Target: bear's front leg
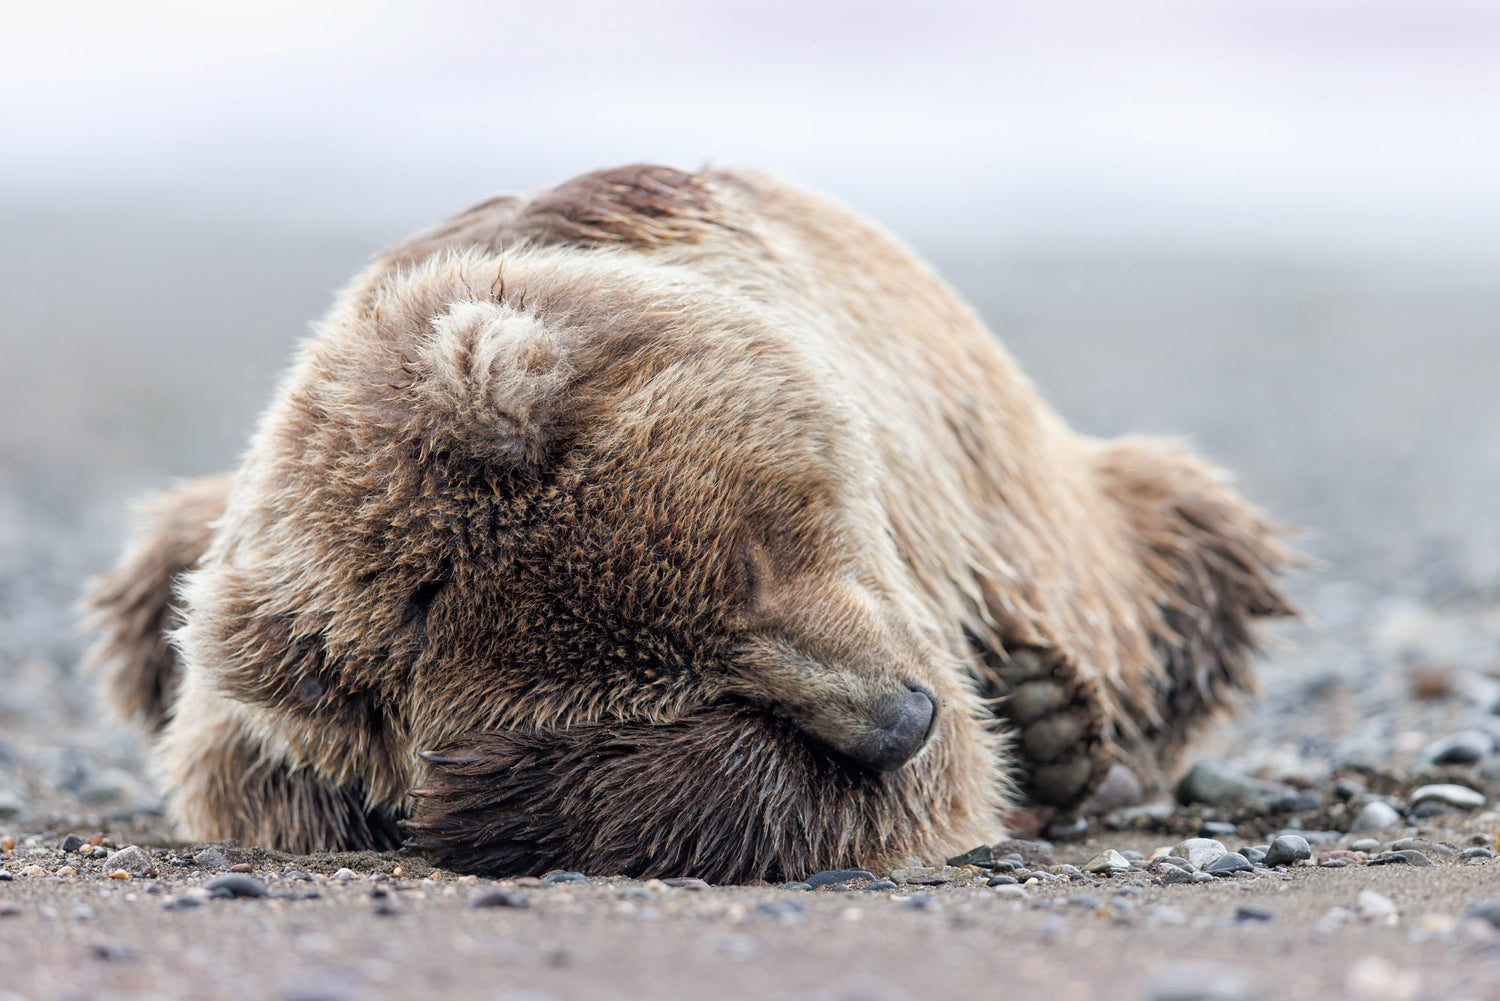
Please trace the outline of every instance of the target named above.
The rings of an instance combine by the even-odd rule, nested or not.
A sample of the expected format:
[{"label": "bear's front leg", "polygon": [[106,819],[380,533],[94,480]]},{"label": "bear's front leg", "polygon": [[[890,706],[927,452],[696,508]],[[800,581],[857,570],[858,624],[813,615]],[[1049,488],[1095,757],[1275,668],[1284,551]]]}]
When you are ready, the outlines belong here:
[{"label": "bear's front leg", "polygon": [[358,783],[335,785],[307,766],[297,767],[257,738],[242,709],[189,675],[184,681],[175,712],[158,749],[158,763],[169,794],[169,810],[184,835],[200,841],[232,840],[298,853],[327,850],[394,849],[400,846],[399,811],[389,805],[371,804]]},{"label": "bear's front leg", "polygon": [[1020,764],[1019,785],[1045,820],[1072,817],[1103,780],[1116,758],[1108,734],[1108,715],[1096,683],[1067,658],[1047,649],[1023,646],[1001,652],[984,650],[981,674],[981,693],[993,701],[996,715],[1010,723],[1013,736],[1011,747]]}]

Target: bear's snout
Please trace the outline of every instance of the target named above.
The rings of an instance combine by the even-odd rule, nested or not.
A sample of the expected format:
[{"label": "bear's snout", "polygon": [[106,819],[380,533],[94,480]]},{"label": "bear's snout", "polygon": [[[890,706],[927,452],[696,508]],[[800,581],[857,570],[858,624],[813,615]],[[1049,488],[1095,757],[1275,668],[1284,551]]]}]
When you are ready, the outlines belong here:
[{"label": "bear's snout", "polygon": [[861,767],[878,772],[894,772],[912,759],[926,743],[936,718],[936,701],[933,695],[921,686],[909,683],[905,696],[892,696],[877,705],[872,716],[872,732],[838,750]]}]

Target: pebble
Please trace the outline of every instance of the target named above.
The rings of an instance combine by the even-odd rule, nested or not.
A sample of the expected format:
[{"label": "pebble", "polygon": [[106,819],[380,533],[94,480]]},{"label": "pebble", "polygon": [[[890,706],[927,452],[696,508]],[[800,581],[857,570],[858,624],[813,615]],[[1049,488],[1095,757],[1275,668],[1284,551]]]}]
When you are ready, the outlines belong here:
[{"label": "pebble", "polygon": [[1201,804],[1218,807],[1237,808],[1252,806],[1268,796],[1280,797],[1289,794],[1295,799],[1295,791],[1284,785],[1264,782],[1235,771],[1218,762],[1205,761],[1195,764],[1179,782],[1176,789],[1176,798],[1184,805]]},{"label": "pebble", "polygon": [[1359,812],[1349,826],[1349,832],[1375,832],[1387,830],[1401,823],[1401,814],[1388,804],[1377,799],[1366,804]]},{"label": "pebble", "polygon": [[283,877],[290,881],[310,882],[313,881],[313,876],[305,871],[294,869],[288,869],[283,873]]},{"label": "pebble", "polygon": [[1185,859],[1194,869],[1203,869],[1229,852],[1219,840],[1202,838],[1186,839],[1171,850],[1171,855]]},{"label": "pebble", "polygon": [[1485,806],[1485,797],[1480,793],[1467,787],[1455,784],[1434,784],[1420,787],[1412,793],[1411,800],[1413,806],[1430,801],[1438,802],[1462,809],[1477,809]]},{"label": "pebble", "polygon": [[1204,871],[1215,876],[1225,876],[1240,872],[1253,871],[1253,865],[1242,855],[1238,853],[1226,853],[1210,864]]},{"label": "pebble", "polygon": [[1253,865],[1264,865],[1269,850],[1269,846],[1247,846],[1240,849],[1240,854],[1244,855]]},{"label": "pebble", "polygon": [[1029,895],[1028,891],[1023,887],[1019,885],[1009,884],[1002,884],[994,887],[995,896],[1007,899],[1025,900]]},{"label": "pebble", "polygon": [[1206,821],[1199,827],[1198,836],[1202,838],[1213,838],[1232,837],[1238,833],[1238,826],[1232,823],[1220,821]]},{"label": "pebble", "polygon": [[1354,908],[1355,915],[1365,922],[1383,924],[1397,924],[1398,914],[1396,906],[1390,899],[1372,890],[1363,890],[1358,894]]},{"label": "pebble", "polygon": [[1429,744],[1423,752],[1423,758],[1432,765],[1470,765],[1478,763],[1494,750],[1494,742],[1489,734],[1480,731],[1466,730],[1457,732]]},{"label": "pebble", "polygon": [[1018,885],[1019,881],[1016,877],[1006,874],[998,874],[991,877],[987,880],[986,885],[992,887],[1004,885]]},{"label": "pebble", "polygon": [[1260,908],[1248,906],[1241,906],[1236,909],[1234,916],[1235,923],[1266,923],[1274,920],[1273,912]]},{"label": "pebble", "polygon": [[[872,892],[896,890],[898,886],[894,881],[883,879],[877,879],[864,888],[866,892]],[[1010,881],[1014,882],[1014,878]]]},{"label": "pebble", "polygon": [[936,897],[929,893],[921,892],[913,894],[906,902],[905,905],[908,909],[919,910],[926,910],[935,909],[938,904]]},{"label": "pebble", "polygon": [[1044,833],[1049,837],[1062,841],[1075,841],[1084,838],[1087,834],[1089,827],[1089,821],[1087,817],[1079,816],[1071,820],[1055,822],[1047,826]]},{"label": "pebble", "polygon": [[983,867],[990,867],[994,861],[993,847],[986,844],[977,847],[954,857],[947,859],[946,864],[950,866],[956,866],[975,865]]},{"label": "pebble", "polygon": [[1283,835],[1271,843],[1262,860],[1267,867],[1284,866],[1308,859],[1312,856],[1311,848],[1305,838],[1293,835]]},{"label": "pebble", "polygon": [[216,899],[237,898],[261,898],[269,896],[269,892],[265,884],[252,876],[231,873],[213,877],[201,885],[211,897]]},{"label": "pebble", "polygon": [[1369,853],[1377,852],[1381,850],[1382,844],[1379,840],[1371,838],[1357,839],[1350,845],[1350,849],[1354,851]]},{"label": "pebble", "polygon": [[1013,855],[1019,856],[1019,862],[1030,866],[1054,864],[1055,860],[1053,845],[1047,841],[1015,839],[996,844],[993,848],[994,856],[998,859]]},{"label": "pebble", "polygon": [[218,848],[209,848],[201,851],[193,856],[193,862],[201,867],[227,871],[231,864],[227,857]]},{"label": "pebble", "polygon": [[1496,854],[1495,850],[1482,846],[1476,846],[1463,849],[1460,853],[1460,858],[1466,860],[1479,858],[1484,859],[1494,858]]},{"label": "pebble", "polygon": [[254,865],[248,862],[242,862],[230,866],[228,871],[234,873],[254,873]]},{"label": "pebble", "polygon": [[1259,995],[1233,970],[1221,965],[1195,962],[1186,962],[1153,975],[1144,996],[1149,1001],[1252,1001]]},{"label": "pebble", "polygon": [[1473,904],[1467,910],[1466,917],[1481,920],[1486,922],[1496,929],[1500,929],[1500,898],[1495,898]]},{"label": "pebble", "polygon": [[954,866],[944,866],[942,867],[906,867],[893,870],[889,877],[893,882],[923,885],[939,885],[959,881],[967,881],[975,875],[970,870]]},{"label": "pebble", "polygon": [[877,878],[873,873],[862,869],[841,869],[822,871],[808,877],[804,882],[811,888],[815,889],[855,880],[874,882]]},{"label": "pebble", "polygon": [[346,867],[342,867],[333,873],[331,878],[336,881],[342,883],[347,883],[355,877],[354,871]]},{"label": "pebble", "polygon": [[1128,871],[1132,868],[1130,862],[1116,850],[1111,849],[1095,857],[1085,864],[1083,868],[1083,872],[1105,875]]},{"label": "pebble", "polygon": [[0,869],[0,882],[7,882],[13,880],[13,876],[8,870]]},{"label": "pebble", "polygon": [[1408,849],[1399,851],[1392,851],[1369,859],[1367,864],[1376,865],[1404,863],[1419,867],[1432,867],[1433,863],[1428,856],[1418,850]]},{"label": "pebble", "polygon": [[1120,809],[1140,804],[1146,795],[1144,785],[1135,772],[1123,764],[1117,762],[1112,764],[1104,779],[1080,810],[1087,816],[1101,816]]},{"label": "pebble", "polygon": [[794,891],[809,891],[813,889],[809,884],[799,881],[793,881],[782,884],[781,888],[785,890]]},{"label": "pebble", "polygon": [[185,893],[167,898],[161,905],[164,910],[188,910],[200,907],[208,894],[200,888],[196,888]]},{"label": "pebble", "polygon": [[588,883],[588,879],[583,873],[575,871],[560,871],[547,874],[542,877],[543,885],[552,885],[564,883]]},{"label": "pebble", "polygon": [[129,872],[123,869],[118,869],[107,873],[107,878],[118,880],[131,880],[133,877]]},{"label": "pebble", "polygon": [[679,877],[666,879],[663,881],[667,886],[685,890],[701,892],[710,889],[710,885],[705,880],[698,878]]},{"label": "pebble", "polygon": [[88,844],[87,840],[80,836],[74,833],[70,833],[65,837],[61,843],[61,850],[65,853],[72,853]]},{"label": "pebble", "polygon": [[1050,867],[1049,871],[1054,875],[1065,877],[1071,880],[1084,878],[1084,873],[1078,867],[1068,864],[1059,864]]},{"label": "pebble", "polygon": [[134,877],[147,878],[157,876],[157,870],[150,856],[137,846],[128,845],[108,855],[104,863],[105,868],[113,877],[114,872],[122,870]]}]

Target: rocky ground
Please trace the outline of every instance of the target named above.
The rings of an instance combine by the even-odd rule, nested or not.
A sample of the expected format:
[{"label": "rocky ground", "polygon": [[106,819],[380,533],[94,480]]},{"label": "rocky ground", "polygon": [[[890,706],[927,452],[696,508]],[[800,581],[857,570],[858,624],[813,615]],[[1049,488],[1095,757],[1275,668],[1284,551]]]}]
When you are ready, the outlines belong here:
[{"label": "rocky ground", "polygon": [[1259,702],[1206,740],[1178,793],[1138,802],[1128,792],[1083,831],[1049,833],[1054,845],[1005,844],[963,866],[900,872],[895,887],[861,880],[816,888],[704,887],[613,879],[606,875],[497,884],[434,872],[408,856],[284,857],[234,846],[183,845],[170,836],[135,736],[103,722],[76,664],[81,645],[69,611],[85,577],[115,556],[131,495],[174,478],[230,467],[296,336],[384,234],[270,231],[97,210],[87,215],[7,209],[0,233],[0,328],[8,378],[0,415],[0,1001],[116,997],[370,998],[411,996],[912,998],[974,996],[1419,999],[1500,997],[1500,862],[1493,861],[1500,796],[1500,393],[1500,290],[1485,275],[1335,262],[1265,261],[1244,256],[1005,258],[928,247],[1070,420],[1098,434],[1138,430],[1184,434],[1237,473],[1245,492],[1306,533],[1300,545],[1323,564],[1292,583],[1309,621],[1274,630]]}]

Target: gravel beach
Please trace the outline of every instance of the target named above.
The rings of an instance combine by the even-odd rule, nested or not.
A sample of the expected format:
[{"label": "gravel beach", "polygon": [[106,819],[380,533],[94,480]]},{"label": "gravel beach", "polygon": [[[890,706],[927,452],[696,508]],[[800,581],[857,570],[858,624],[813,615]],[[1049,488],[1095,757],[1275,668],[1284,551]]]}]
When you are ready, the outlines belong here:
[{"label": "gravel beach", "polygon": [[1234,254],[988,258],[952,245],[918,248],[977,306],[1064,416],[1088,432],[1181,434],[1234,472],[1246,495],[1304,533],[1298,545],[1321,564],[1292,581],[1307,618],[1271,634],[1260,700],[1206,738],[1175,794],[1140,803],[1129,791],[1085,829],[981,852],[961,865],[911,869],[817,887],[708,887],[613,879],[608,873],[496,883],[442,872],[402,855],[286,857],[239,846],[184,845],[171,837],[135,735],[105,722],[76,666],[82,644],[70,610],[86,577],[115,558],[138,492],[232,465],[296,340],[370,251],[395,234],[199,223],[106,206],[72,214],[7,206],[0,255],[7,393],[0,394],[0,1001],[130,997],[336,999],[431,996],[527,999],[675,997],[877,999],[976,997],[1227,999],[1500,998],[1500,517],[1500,290],[1488,272]]}]

